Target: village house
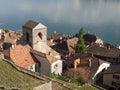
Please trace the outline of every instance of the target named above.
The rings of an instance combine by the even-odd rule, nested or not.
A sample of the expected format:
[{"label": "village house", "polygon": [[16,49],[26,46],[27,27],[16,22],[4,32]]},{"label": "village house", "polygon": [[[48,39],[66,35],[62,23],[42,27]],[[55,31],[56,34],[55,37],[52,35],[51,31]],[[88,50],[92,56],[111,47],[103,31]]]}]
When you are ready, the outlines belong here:
[{"label": "village house", "polygon": [[54,45],[52,48],[58,52],[62,55],[65,55],[63,56],[68,55],[69,55],[73,53],[75,53],[75,45],[77,44],[78,38],[74,37],[75,38],[67,39],[67,40],[62,42],[62,43]]},{"label": "village house", "polygon": [[81,73],[81,77],[83,78],[85,82],[92,83],[93,83],[93,79],[92,79],[96,72],[97,72],[98,68],[103,62],[101,60],[94,57],[90,54],[88,53],[83,53],[85,54],[81,53],[77,53],[70,56],[62,58],[64,59],[63,64],[63,72],[65,70],[66,71],[69,67],[69,69],[73,69],[78,72]]},{"label": "village house", "polygon": [[100,38],[96,35],[95,35],[88,33],[84,35],[84,39],[86,44],[90,44],[95,43],[101,45],[103,45],[103,41],[100,39],[102,38]]},{"label": "village house", "polygon": [[62,64],[62,60],[60,60],[49,55],[44,53],[42,53],[38,51],[31,49],[31,51],[30,52],[36,57],[37,61],[37,68],[36,66],[37,70],[35,71],[41,73],[45,75],[50,75],[48,74],[53,73],[57,75],[61,75],[62,73],[62,66],[61,68]]},{"label": "village house", "polygon": [[54,43],[50,46],[54,45],[59,44],[64,41],[72,37],[68,36],[70,35],[60,34],[59,34],[55,32],[54,32],[50,34],[47,39],[49,41],[52,43]]},{"label": "village house", "polygon": [[98,45],[91,45],[91,46],[87,48],[87,52],[92,54],[97,58],[101,59],[108,62],[112,64],[119,64],[120,62],[120,49],[116,48],[105,47],[101,47]]},{"label": "village house", "polygon": [[120,68],[119,70],[120,66],[120,65],[111,65],[108,69],[103,72],[103,82],[102,82],[104,86],[107,90],[120,90]]},{"label": "village house", "polygon": [[7,48],[3,50],[3,55],[4,53],[5,58],[9,59],[15,63],[15,64],[19,66],[27,69],[35,72],[36,71],[35,68],[36,62],[35,61],[35,57],[32,56],[30,52],[31,46],[30,48],[29,44],[25,43],[27,42],[21,41],[19,42],[21,43],[17,43],[15,40],[14,43],[11,44],[10,47]]},{"label": "village house", "polygon": [[[62,55],[65,55],[63,56],[68,55],[75,53],[75,49],[78,39],[76,34],[76,37],[70,37],[64,40],[61,40],[61,43],[58,43],[52,46],[51,47]],[[90,34],[88,33],[84,35],[84,39],[86,47],[87,46],[91,46],[89,45],[95,44],[100,45],[98,46],[103,47],[103,41],[96,35]],[[52,35],[54,36],[53,33]]]}]

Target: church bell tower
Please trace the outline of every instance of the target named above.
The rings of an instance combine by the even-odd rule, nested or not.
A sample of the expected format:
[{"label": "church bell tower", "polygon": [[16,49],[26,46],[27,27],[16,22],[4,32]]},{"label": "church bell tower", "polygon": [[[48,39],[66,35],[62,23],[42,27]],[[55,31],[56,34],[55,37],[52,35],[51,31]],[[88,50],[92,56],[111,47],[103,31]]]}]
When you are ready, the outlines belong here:
[{"label": "church bell tower", "polygon": [[32,47],[33,49],[39,51],[43,53],[46,53],[46,47],[47,33],[47,27],[40,23],[30,20],[24,24],[23,27],[23,39],[29,43]]}]

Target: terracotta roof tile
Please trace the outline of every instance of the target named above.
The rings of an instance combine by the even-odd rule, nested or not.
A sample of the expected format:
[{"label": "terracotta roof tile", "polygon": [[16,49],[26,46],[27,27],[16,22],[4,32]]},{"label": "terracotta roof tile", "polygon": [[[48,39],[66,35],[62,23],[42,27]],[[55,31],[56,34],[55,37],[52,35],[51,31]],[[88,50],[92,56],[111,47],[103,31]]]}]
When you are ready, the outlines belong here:
[{"label": "terracotta roof tile", "polygon": [[46,54],[51,54],[53,56],[59,55],[59,53],[55,51],[55,50],[50,47],[46,45],[46,52],[47,50]]},{"label": "terracotta roof tile", "polygon": [[10,48],[6,50],[5,50],[2,52],[6,55],[4,56],[9,56],[13,62],[17,65],[21,66],[22,67],[27,67],[32,65],[36,63],[35,62],[34,59],[30,53],[30,50],[31,48],[28,44],[23,46],[23,45],[20,44],[18,45],[14,48]]},{"label": "terracotta roof tile", "polygon": [[68,39],[67,41],[67,45],[69,52],[75,52],[75,45],[77,44],[78,38],[71,38],[73,39]]},{"label": "terracotta roof tile", "polygon": [[56,61],[57,61],[57,59],[49,55],[35,50],[31,49],[30,52],[33,54],[37,55],[41,57],[46,58],[46,61],[47,59],[50,64],[51,64]]},{"label": "terracotta roof tile", "polygon": [[44,58],[46,57],[46,54],[32,49],[30,49],[30,52],[36,55],[40,56]]},{"label": "terracotta roof tile", "polygon": [[57,61],[58,59],[55,58],[49,55],[46,55],[46,58],[50,64],[51,64]]},{"label": "terracotta roof tile", "polygon": [[54,46],[55,48],[63,50],[69,53],[71,52],[75,52],[75,45],[77,44],[78,38],[74,37],[74,38],[69,39],[61,43]]}]

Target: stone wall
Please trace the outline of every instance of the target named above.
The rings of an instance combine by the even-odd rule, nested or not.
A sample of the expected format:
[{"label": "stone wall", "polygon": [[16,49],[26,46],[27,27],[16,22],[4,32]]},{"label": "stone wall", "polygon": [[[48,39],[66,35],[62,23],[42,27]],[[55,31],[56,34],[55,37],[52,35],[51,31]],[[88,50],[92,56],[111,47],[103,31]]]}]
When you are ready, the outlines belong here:
[{"label": "stone wall", "polygon": [[52,90],[52,82],[48,82],[48,83],[43,84],[32,89],[35,90]]}]

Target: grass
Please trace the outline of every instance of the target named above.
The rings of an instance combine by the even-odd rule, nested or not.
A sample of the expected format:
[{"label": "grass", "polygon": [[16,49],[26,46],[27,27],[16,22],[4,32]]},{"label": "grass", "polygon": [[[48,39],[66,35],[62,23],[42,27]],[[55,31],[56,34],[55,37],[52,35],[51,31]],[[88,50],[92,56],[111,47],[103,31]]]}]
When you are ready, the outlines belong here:
[{"label": "grass", "polygon": [[87,84],[84,85],[80,87],[82,88],[79,90],[101,90],[91,85]]},{"label": "grass", "polygon": [[12,65],[5,61],[0,59],[0,85],[7,87],[7,88],[16,87],[23,89],[28,89],[42,84],[43,83],[39,80],[31,76],[21,72],[15,69]]},{"label": "grass", "polygon": [[[12,65],[5,61],[0,59],[0,84],[1,86],[5,86],[9,90],[9,88],[13,87],[17,87],[23,89],[21,90],[25,89],[29,90],[27,89],[32,88],[39,85],[43,84],[42,81],[35,78],[31,76],[21,72],[15,69]],[[77,90],[98,90],[100,89],[93,87],[95,86],[87,85],[77,86],[75,82],[75,84],[73,83],[69,83],[64,81],[58,80],[58,81],[62,82],[67,86],[73,88]],[[53,85],[52,88],[54,90],[72,90],[70,89],[65,87],[60,84],[53,82],[52,85]],[[53,78],[56,80],[58,79]]]},{"label": "grass", "polygon": [[[89,84],[84,84],[80,81],[73,78],[70,78],[66,76],[57,76],[57,78],[54,74],[50,74],[49,77],[54,79],[63,83],[68,87],[74,90],[100,90],[100,89],[93,86]],[[63,90],[61,89],[54,89],[57,90]],[[69,82],[68,79],[72,80]],[[65,90],[70,90],[68,89],[62,89]]]}]

